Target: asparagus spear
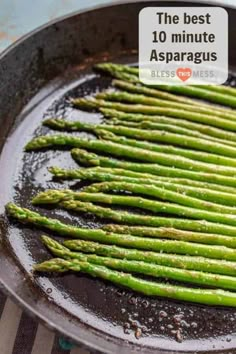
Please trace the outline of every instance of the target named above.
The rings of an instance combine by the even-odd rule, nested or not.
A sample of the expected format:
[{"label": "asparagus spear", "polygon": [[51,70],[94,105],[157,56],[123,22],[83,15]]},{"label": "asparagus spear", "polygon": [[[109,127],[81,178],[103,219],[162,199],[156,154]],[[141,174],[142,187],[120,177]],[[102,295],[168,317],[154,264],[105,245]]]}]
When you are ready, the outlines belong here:
[{"label": "asparagus spear", "polygon": [[143,294],[151,296],[156,296],[167,297],[173,299],[202,303],[203,304],[212,305],[231,306],[236,307],[236,295],[232,292],[221,290],[198,289],[194,288],[186,288],[182,286],[172,285],[148,281],[135,277],[128,273],[123,273],[101,266],[86,262],[82,262],[75,260],[64,260],[59,258],[55,258],[34,266],[34,270],[38,271],[57,272],[63,272],[71,270],[78,272],[82,271],[92,276],[108,280],[117,285],[120,285]]},{"label": "asparagus spear", "polygon": [[[145,87],[144,85],[137,85],[131,82],[123,80],[113,80],[112,82],[114,86],[122,90],[127,91],[132,93],[145,95],[150,97],[154,97],[159,99],[163,99],[169,101],[178,102],[178,106],[171,105],[174,107],[182,109],[185,107],[187,110],[194,111],[199,111],[203,113],[220,117],[224,118],[235,119],[235,113],[233,110],[229,110],[223,109],[219,107],[207,105],[197,101],[189,99],[188,98],[170,94],[170,93],[157,90],[149,87]],[[218,89],[218,86],[213,86],[213,87]],[[234,88],[232,92],[236,91]],[[227,89],[229,87],[224,87]]]},{"label": "asparagus spear", "polygon": [[192,171],[179,169],[172,167],[173,168],[154,164],[127,162],[118,160],[96,155],[80,149],[73,149],[71,152],[73,158],[78,162],[84,165],[91,166],[96,166],[116,168],[120,168],[125,170],[129,170],[141,173],[146,173],[161,176],[179,178],[184,178],[207,182],[221,185],[226,186],[236,187],[236,181],[234,177],[230,177],[216,174],[209,174],[201,172]]},{"label": "asparagus spear", "polygon": [[[132,128],[150,130],[162,130],[162,129],[167,131],[185,135],[190,136],[197,137],[221,143],[232,146],[236,146],[235,135],[235,133],[230,133],[231,132],[224,131],[222,131],[227,133],[225,134],[233,135],[233,140],[227,140],[225,139],[230,139],[232,137],[228,137],[218,138],[198,131],[192,130],[196,128],[192,128],[190,127],[186,129],[180,126],[178,126],[178,121],[173,130],[168,127],[173,126],[174,122],[172,122],[168,124],[164,124],[155,122],[148,120],[144,120],[140,122],[129,121],[126,121],[122,119],[112,118],[110,122],[114,125],[127,126]],[[171,121],[173,119],[171,118],[166,118]],[[197,123],[191,123],[194,125]],[[207,126],[203,127],[207,129]],[[209,127],[211,131],[211,127],[209,126]]]},{"label": "asparagus spear", "polygon": [[[209,163],[218,164],[216,165],[235,166],[236,168],[236,163],[234,159],[221,156],[206,152],[191,150],[187,150],[183,148],[179,147],[175,147],[171,145],[159,145],[149,142],[142,141],[133,139],[129,139],[125,137],[113,134],[117,129],[110,125],[95,125],[83,123],[79,121],[68,122],[62,119],[49,119],[44,121],[44,125],[46,125],[51,128],[59,130],[76,131],[87,131],[92,132],[97,135],[101,138],[113,141],[114,142],[125,145],[129,145],[156,152],[178,155],[189,158],[193,160],[197,160]],[[142,125],[133,127],[133,128],[141,130],[146,127],[143,122]],[[228,144],[224,139],[223,144]],[[218,142],[222,143],[220,138]]]},{"label": "asparagus spear", "polygon": [[[26,145],[26,151],[37,150],[47,147],[61,146],[68,147],[76,147],[85,148],[93,151],[104,152],[114,156],[125,157],[125,158],[134,159],[146,162],[159,163],[163,165],[204,172],[209,172],[223,174],[221,175],[235,176],[236,172],[236,169],[232,167],[223,167],[219,165],[212,165],[192,160],[179,156],[173,156],[170,154],[160,153],[116,143],[110,141],[94,140],[86,140],[75,136],[65,135],[51,135],[47,136],[43,136],[35,138]],[[236,156],[236,148],[231,147],[221,144],[212,144],[202,140],[206,146],[207,144],[212,147],[212,150],[219,151],[223,154],[234,156]],[[154,136],[156,131],[148,132],[148,136]],[[184,140],[182,136],[182,144],[186,143],[189,138],[185,137]],[[131,129],[141,133],[147,136],[143,131],[136,129]],[[117,127],[120,132],[124,131],[125,127]],[[168,133],[166,133],[161,136],[167,137]],[[160,136],[163,133],[159,132]],[[112,129],[115,130],[116,126]],[[160,139],[164,141],[166,139]]]},{"label": "asparagus spear", "polygon": [[174,125],[182,127],[187,129],[196,130],[206,135],[233,142],[236,142],[236,133],[232,132],[226,130],[213,127],[209,125],[197,123],[182,119],[178,118],[161,116],[138,114],[127,113],[111,109],[101,108],[100,110],[104,115],[105,117],[110,118],[117,119],[126,123],[133,122],[140,123],[145,122],[145,126],[149,123],[156,123]]},{"label": "asparagus spear", "polygon": [[[223,186],[215,184],[195,181],[190,179],[161,177],[149,174],[135,172],[127,170],[112,168],[103,168],[97,167],[73,169],[65,169],[54,166],[48,168],[49,172],[53,174],[56,178],[72,180],[87,180],[104,182],[107,181],[120,181],[155,185],[160,186],[164,185],[166,188],[192,196],[196,196],[202,199],[215,202],[222,202],[219,204],[235,205],[235,197],[231,195],[236,193],[236,189],[232,187]],[[223,192],[225,193],[218,193]]]},{"label": "asparagus spear", "polygon": [[[227,193],[223,193],[209,190],[199,189],[193,187],[173,185],[170,183],[166,183],[163,181],[158,182],[154,180],[154,184],[150,183],[150,184],[146,181],[142,182],[137,179],[128,182],[126,181],[105,181],[107,182],[93,184],[82,190],[85,192],[94,193],[116,191],[118,192],[127,191],[140,195],[144,195],[163,200],[167,200],[192,207],[225,213],[235,214],[236,210],[236,198],[234,195]],[[210,199],[211,203],[204,202],[200,199],[206,200]],[[231,205],[231,207],[220,207],[225,204]]]},{"label": "asparagus spear", "polygon": [[62,203],[62,207],[68,210],[79,212],[91,213],[99,217],[114,221],[120,223],[125,223],[131,225],[138,225],[154,227],[164,226],[165,227],[171,227],[186,230],[220,234],[230,236],[235,236],[236,232],[235,227],[229,225],[206,221],[204,220],[193,220],[178,218],[163,217],[146,215],[135,214],[130,212],[121,211],[117,211],[109,208],[106,208],[88,203],[77,201],[70,200]]},{"label": "asparagus spear", "polygon": [[[94,253],[98,255],[113,257],[114,258],[141,261],[148,263],[157,264],[166,266],[171,267],[194,270],[204,272],[208,272],[212,273],[230,275],[235,276],[236,272],[236,263],[222,260],[208,259],[201,257],[170,254],[139,250],[124,248],[112,245],[107,245],[94,242],[90,241],[79,240],[77,239],[76,245],[69,243],[68,247],[69,249],[71,245],[71,249],[88,253]],[[64,241],[65,246],[67,241]]]},{"label": "asparagus spear", "polygon": [[232,248],[236,248],[236,241],[234,237],[230,237],[221,235],[211,234],[175,229],[176,228],[161,227],[157,228],[140,226],[133,226],[114,224],[110,224],[103,226],[103,230],[115,233],[126,234],[143,237],[162,238],[172,239],[193,242],[206,244],[219,245],[223,245]]},{"label": "asparagus spear", "polygon": [[197,85],[198,88],[200,88],[208,90],[219,93],[228,94],[234,96],[236,96],[236,89],[232,87],[228,86],[220,85]]},{"label": "asparagus spear", "polygon": [[112,84],[122,90],[135,93],[140,93],[148,96],[155,97],[161,99],[167,100],[168,101],[181,103],[187,105],[191,107],[195,106],[197,110],[198,107],[213,108],[205,104],[188,98],[179,96],[148,87],[143,86],[145,85],[140,85],[140,82],[135,76],[124,73],[126,74],[122,77],[122,73],[119,78],[112,81]]},{"label": "asparagus spear", "polygon": [[183,135],[172,133],[166,132],[164,133],[157,130],[150,131],[128,127],[118,126],[113,126],[109,127],[109,129],[107,125],[105,129],[115,134],[121,135],[142,140],[146,140],[156,142],[169,143],[173,145],[177,145],[196,149],[214,153],[225,156],[234,157],[236,156],[236,148],[220,143],[208,141],[201,138],[185,136],[183,140]]},{"label": "asparagus spear", "polygon": [[[106,255],[106,250],[109,250],[109,255],[113,257],[145,261],[170,266],[174,266],[180,268],[197,270],[230,275],[236,275],[236,263],[220,260],[208,259],[206,262],[205,258],[171,255],[162,253],[146,252],[119,248],[115,246],[107,246],[91,242],[80,241],[75,245],[80,246],[87,247],[87,251],[84,247],[83,251],[87,252],[97,252],[102,255]],[[89,230],[65,224],[56,219],[47,218],[39,214],[24,208],[21,208],[11,203],[9,203],[6,207],[9,216],[13,217],[22,223],[33,225],[40,228],[45,228],[58,234],[63,236],[67,236],[79,238],[86,238],[87,235],[97,235],[104,236],[105,241],[107,236],[112,233],[107,233],[102,230]],[[200,225],[204,226],[204,223],[200,222]]]},{"label": "asparagus spear", "polygon": [[234,108],[236,107],[236,99],[234,96],[210,91],[209,89],[204,89],[196,87],[188,86],[166,85],[156,86],[160,89],[169,92],[171,92],[192,97],[196,97],[202,99],[212,102],[224,105],[229,107]]},{"label": "asparagus spear", "polygon": [[[194,131],[190,127],[186,129],[187,128],[183,128],[180,126],[178,126],[178,121],[174,129],[173,126],[174,122],[167,124],[158,123],[154,122],[151,120],[144,120],[140,122],[128,121],[121,120],[117,118],[113,118],[110,120],[110,124],[121,126],[131,127],[132,128],[148,130],[164,130],[175,133],[205,139],[228,145],[235,147],[236,145],[236,141],[232,140],[227,140],[224,138],[219,138],[199,132],[200,131]],[[166,119],[172,120],[172,118],[168,118]],[[168,128],[171,126],[173,128]],[[226,138],[229,139],[230,139],[230,137]],[[196,124],[198,123],[194,123],[192,124]],[[213,128],[211,127],[209,126],[209,128]],[[183,130],[185,129],[185,133]],[[207,128],[207,126],[204,127]],[[231,134],[230,131],[229,134]]]},{"label": "asparagus spear", "polygon": [[[74,200],[77,200],[86,202],[101,203],[113,205],[119,205],[138,208],[150,211],[154,213],[161,213],[175,215],[216,222],[233,226],[236,226],[235,213],[227,214],[222,212],[226,207],[219,205],[218,210],[216,205],[212,203],[202,202],[198,203],[198,199],[187,197],[185,197],[193,200],[191,207],[172,203],[164,203],[161,201],[156,201],[134,196],[118,195],[111,195],[100,193],[96,193],[76,192],[69,190],[49,190],[40,193],[35,197],[34,197],[32,202],[36,205],[45,204],[57,204],[65,208],[70,210],[70,206],[63,201],[71,201],[72,205],[74,205]],[[176,194],[176,202],[182,199],[180,194],[169,191],[163,191],[163,193],[160,192],[161,198],[167,197],[167,195]],[[136,190],[138,190],[138,185],[134,185]],[[143,185],[147,188],[149,186]],[[202,209],[199,208],[201,204]],[[206,211],[211,210],[213,211]]]},{"label": "asparagus spear", "polygon": [[[196,113],[196,111],[201,114],[205,115],[210,119],[210,117],[217,117],[225,119],[235,119],[235,112],[229,113],[226,110],[225,114],[213,109],[207,108],[200,106],[191,106],[186,104],[159,99],[155,97],[145,96],[144,94],[140,94],[130,93],[122,91],[114,91],[116,92],[104,91],[106,92],[98,93],[96,96],[97,99],[112,101],[123,102],[127,102],[133,104],[138,104],[150,106],[155,107],[155,106],[160,107],[167,107],[165,108],[184,110],[190,112]],[[149,90],[144,88],[143,88],[144,91]],[[234,99],[236,103],[236,98],[234,98]],[[138,90],[142,90],[142,88]]]},{"label": "asparagus spear", "polygon": [[217,275],[203,272],[193,271],[169,267],[146,263],[141,261],[133,261],[116,259],[109,257],[103,257],[92,254],[85,255],[77,252],[73,252],[58,242],[46,236],[42,236],[41,238],[43,242],[49,249],[54,256],[69,260],[77,260],[83,262],[87,262],[107,267],[113,269],[126,272],[134,273],[138,273],[159,278],[164,278],[196,284],[216,287],[231,290],[236,290],[236,277],[221,275]]},{"label": "asparagus spear", "polygon": [[[98,64],[94,66],[95,69],[104,71],[109,74],[113,76],[115,78],[126,81],[134,83],[140,83],[139,78],[138,80],[137,74],[134,74],[130,72],[122,70],[123,69],[113,70],[111,67],[107,70],[103,69],[105,68],[100,67],[100,64]],[[102,63],[102,65],[105,64],[106,66],[106,63]],[[176,95],[171,95],[174,96]]]},{"label": "asparagus spear", "polygon": [[[130,122],[126,123],[123,121],[118,121],[116,125],[121,125],[133,127],[141,129],[146,129],[147,127],[151,129],[154,128],[157,130],[162,130],[190,136],[200,137],[200,138],[213,140],[218,142],[228,144],[228,142],[220,139],[214,138],[209,137],[197,131],[192,131],[191,129],[187,129],[182,127],[175,126],[172,124],[153,123],[145,122],[138,124]],[[96,134],[96,129],[102,129],[106,130],[107,125],[99,125],[93,126],[95,125],[83,123],[79,121],[67,121],[63,119],[48,119],[43,122],[43,125],[47,126],[52,129],[56,130],[69,131],[90,131]],[[109,130],[109,125],[108,128]]]},{"label": "asparagus spear", "polygon": [[[101,242],[101,243],[117,245],[145,250],[158,251],[169,253],[173,253],[186,254],[196,256],[202,256],[216,259],[234,261],[236,260],[236,253],[234,249],[222,246],[210,246],[202,244],[194,244],[189,242],[179,241],[161,240],[150,238],[143,238],[127,235],[121,235],[103,231],[104,230],[92,230],[79,228],[61,223],[59,220],[43,217],[39,214],[26,209],[20,208],[12,204],[8,204],[6,208],[9,215],[15,218],[22,223],[27,223],[41,228],[42,227],[54,231],[63,236],[70,236],[86,240]],[[62,204],[70,203],[69,204],[68,208],[77,210],[79,206],[78,202],[73,205],[74,202],[69,201]],[[101,208],[106,210],[108,213],[109,209]]]},{"label": "asparagus spear", "polygon": [[88,110],[105,108],[112,109],[128,113],[142,114],[149,115],[162,115],[166,116],[179,118],[202,123],[225,129],[225,130],[236,131],[236,123],[232,120],[220,118],[219,117],[215,118],[211,116],[195,112],[191,112],[177,109],[164,107],[150,106],[138,104],[127,104],[116,102],[112,102],[104,100],[92,99],[76,98],[71,100],[71,103],[78,108]]},{"label": "asparagus spear", "polygon": [[[150,129],[163,131],[172,133],[176,133],[182,135],[190,136],[214,141],[221,144],[236,146],[236,142],[224,140],[206,135],[194,130],[188,129],[170,124],[155,123],[145,122],[138,124],[131,122],[118,121],[117,125],[139,129]],[[111,125],[99,125],[88,124],[78,121],[67,121],[63,119],[48,119],[43,122],[43,125],[50,127],[52,129],[61,131],[86,131],[91,132],[99,136],[100,129],[105,130],[112,131],[113,129]],[[116,120],[111,123],[116,123]]]},{"label": "asparagus spear", "polygon": [[[200,161],[216,165],[220,165],[232,167],[236,167],[236,163],[234,159],[229,157],[226,157],[210,153],[177,147],[171,145],[167,145],[159,144],[127,138],[122,136],[118,136],[110,132],[100,131],[100,138],[114,142],[120,144],[127,145],[147,150],[159,153],[172,154],[170,155],[181,156],[187,158],[187,159]],[[216,172],[215,166],[214,171]]]},{"label": "asparagus spear", "polygon": [[[56,130],[69,131],[89,131],[95,133],[97,132],[97,129],[102,129],[106,130],[106,125],[95,125],[83,123],[79,121],[67,121],[63,119],[48,119],[43,122],[43,125],[47,126],[52,129]],[[191,130],[180,127],[176,127],[172,125],[168,124],[158,124],[158,127],[156,124],[156,129],[165,130],[171,132],[175,132],[179,134],[186,134],[192,136],[196,136],[204,138],[206,136],[197,132],[192,132]],[[142,129],[140,125],[137,126]],[[127,124],[123,124],[124,126]],[[109,126],[108,124],[108,128],[109,130]],[[136,127],[136,125],[133,126]]]},{"label": "asparagus spear", "polygon": [[[202,99],[212,102],[222,104],[231,107],[236,107],[236,101],[235,96],[219,92],[212,92],[209,87],[204,85],[204,89],[200,87],[194,86],[162,85],[156,85],[156,88],[169,92],[173,92],[178,94],[192,97],[196,97]],[[112,76],[117,77],[114,73],[119,72],[121,73],[124,72],[134,76],[140,75],[138,73],[138,68],[131,67],[123,65],[110,63],[105,63],[95,67],[104,71],[109,72]]]}]

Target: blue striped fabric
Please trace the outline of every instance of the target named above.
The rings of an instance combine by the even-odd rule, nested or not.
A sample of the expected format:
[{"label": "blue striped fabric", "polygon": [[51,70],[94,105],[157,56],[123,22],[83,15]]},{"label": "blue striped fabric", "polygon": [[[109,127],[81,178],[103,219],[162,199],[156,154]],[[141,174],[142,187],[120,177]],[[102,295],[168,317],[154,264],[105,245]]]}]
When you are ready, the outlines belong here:
[{"label": "blue striped fabric", "polygon": [[89,354],[89,352],[83,349],[77,348],[44,327],[38,323],[27,314],[20,309],[8,298],[0,292],[0,354],[74,354]]}]

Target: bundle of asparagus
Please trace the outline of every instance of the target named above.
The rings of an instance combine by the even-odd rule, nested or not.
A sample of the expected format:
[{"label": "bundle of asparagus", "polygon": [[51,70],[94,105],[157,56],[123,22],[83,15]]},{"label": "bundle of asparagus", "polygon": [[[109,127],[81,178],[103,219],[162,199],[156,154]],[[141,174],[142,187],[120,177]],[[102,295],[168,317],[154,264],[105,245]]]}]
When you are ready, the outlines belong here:
[{"label": "bundle of asparagus", "polygon": [[[112,85],[119,90],[99,93],[96,97],[72,99],[72,103],[76,108],[100,110],[106,120],[105,124],[88,124],[77,121],[70,122],[63,119],[46,119],[43,124],[54,130],[64,131],[59,135],[40,136],[27,143],[26,151],[39,150],[43,148],[68,147],[74,160],[86,167],[68,170],[53,166],[48,170],[56,179],[89,180],[93,183],[81,191],[63,190],[47,190],[35,196],[31,202],[35,205],[48,204],[75,212],[89,213],[117,223],[105,225],[102,229],[84,229],[63,223],[10,203],[6,206],[7,214],[21,222],[52,231],[60,236],[73,238],[60,243],[47,236],[42,236],[42,241],[55,258],[36,265],[34,271],[63,272],[69,271],[82,272],[104,279],[147,295],[168,297],[174,299],[211,305],[236,306],[236,161],[236,113],[232,108],[236,107],[236,92],[233,88],[222,86],[163,86],[151,88],[139,83],[137,68],[105,62],[96,66],[98,70],[108,73],[115,78]],[[96,138],[87,140],[76,135],[65,133],[85,131],[95,134]],[[194,287],[168,284],[165,280],[173,280],[198,285]],[[138,212],[113,209],[112,206],[133,207]],[[154,277],[153,281],[141,279],[138,274]],[[157,283],[155,278],[163,279]],[[201,100],[184,97],[190,96]],[[141,208],[145,213],[138,213]],[[204,102],[209,101],[215,105]]]}]

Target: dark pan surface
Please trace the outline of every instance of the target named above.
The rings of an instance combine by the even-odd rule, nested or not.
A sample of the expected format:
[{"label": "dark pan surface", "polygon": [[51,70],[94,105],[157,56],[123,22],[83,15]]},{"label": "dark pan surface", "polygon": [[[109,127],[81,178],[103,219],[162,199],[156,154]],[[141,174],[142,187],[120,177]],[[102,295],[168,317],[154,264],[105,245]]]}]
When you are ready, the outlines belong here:
[{"label": "dark pan surface", "polygon": [[[11,131],[2,151],[0,163],[1,179],[0,183],[1,243],[0,274],[5,287],[29,310],[44,320],[48,326],[56,328],[76,341],[105,352],[116,353],[132,353],[140,350],[144,353],[161,353],[165,350],[169,352],[224,352],[227,348],[231,350],[236,347],[236,310],[203,306],[140,296],[130,291],[118,288],[108,283],[83,275],[43,276],[32,278],[31,272],[32,264],[47,259],[50,255],[41,244],[39,237],[44,232],[11,222],[4,216],[4,205],[12,200],[23,206],[31,208],[30,199],[38,192],[47,188],[64,188],[68,186],[78,189],[83,185],[70,182],[60,183],[53,181],[47,171],[47,167],[54,165],[71,168],[76,167],[68,151],[47,151],[35,153],[23,153],[24,145],[34,136],[48,133],[49,129],[40,127],[42,120],[51,117],[64,117],[70,119],[80,119],[87,122],[99,122],[101,118],[100,114],[82,112],[71,107],[67,97],[91,94],[110,86],[110,79],[100,77],[91,71],[92,63],[105,59],[130,63],[137,62],[137,57],[129,42],[133,40],[133,35],[125,37],[122,31],[128,29],[124,26],[120,31],[119,43],[114,43],[108,58],[104,50],[108,44],[112,42],[112,34],[108,35],[110,42],[102,43],[100,48],[93,49],[84,47],[82,59],[78,60],[79,65],[68,68],[69,57],[73,58],[73,48],[55,49],[55,53],[68,50],[68,57],[57,59],[55,67],[47,72],[45,58],[42,65],[40,57],[48,56],[38,51],[39,61],[35,68],[35,84],[30,83],[31,78],[21,79],[22,88],[15,97],[14,105],[11,97],[2,110],[2,138],[6,137],[6,132],[11,126]],[[46,215],[56,217],[64,221],[86,227],[96,227],[100,225],[97,219],[88,215],[72,216],[63,211],[48,210],[44,208],[33,208]],[[129,10],[134,16],[143,5],[132,4],[125,9],[120,6],[117,11],[126,24]],[[63,29],[76,26],[72,19],[63,21],[68,25],[58,25]],[[113,12],[106,10],[110,20],[115,20]],[[40,82],[39,68],[45,71]],[[103,18],[98,10],[96,21]],[[33,86],[38,91],[33,97]],[[137,25],[131,22],[131,29]],[[12,115],[9,115],[9,108],[12,108]],[[234,84],[234,76],[229,83]],[[92,53],[89,60],[84,60]],[[22,60],[22,68],[26,65]],[[12,128],[10,122],[15,121]],[[24,90],[26,84],[30,86]],[[138,337],[141,329],[142,335]]]}]

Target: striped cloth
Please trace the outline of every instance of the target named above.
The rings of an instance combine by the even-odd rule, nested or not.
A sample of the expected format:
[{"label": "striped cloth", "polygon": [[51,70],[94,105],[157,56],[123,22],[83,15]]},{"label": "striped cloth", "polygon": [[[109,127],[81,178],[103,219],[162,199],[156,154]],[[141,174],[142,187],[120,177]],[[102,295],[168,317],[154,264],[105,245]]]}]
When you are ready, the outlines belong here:
[{"label": "striped cloth", "polygon": [[63,349],[61,344],[63,344],[61,338],[43,326],[39,324],[23,311],[7,297],[0,292],[0,354],[90,354],[86,350],[75,347],[70,350]]}]

